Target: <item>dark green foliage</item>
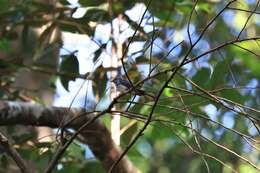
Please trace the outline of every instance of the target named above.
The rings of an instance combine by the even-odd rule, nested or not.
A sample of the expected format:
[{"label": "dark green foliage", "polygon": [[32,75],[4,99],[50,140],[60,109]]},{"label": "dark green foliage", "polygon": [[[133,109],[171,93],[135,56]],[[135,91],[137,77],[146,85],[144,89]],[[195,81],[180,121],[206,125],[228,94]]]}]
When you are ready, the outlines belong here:
[{"label": "dark green foliage", "polygon": [[76,78],[75,76],[79,74],[79,63],[77,57],[76,58],[75,53],[71,53],[71,54],[62,56],[62,60],[60,66],[60,72],[65,72],[71,74],[71,76],[66,76],[64,75],[60,77],[61,82],[65,89],[68,90],[68,85],[69,81],[77,79]]}]

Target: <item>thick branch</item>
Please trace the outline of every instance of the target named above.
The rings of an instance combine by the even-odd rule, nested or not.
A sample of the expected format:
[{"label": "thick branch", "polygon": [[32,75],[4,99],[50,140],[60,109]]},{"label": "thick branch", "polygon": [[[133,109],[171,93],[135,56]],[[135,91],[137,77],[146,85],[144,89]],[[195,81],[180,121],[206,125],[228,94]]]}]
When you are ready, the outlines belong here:
[{"label": "thick branch", "polygon": [[[65,128],[72,128],[76,130],[82,126],[86,122],[93,118],[94,113],[88,113],[81,109],[74,108],[69,110],[67,108],[51,107],[45,107],[40,105],[27,103],[15,102],[4,101],[0,101],[0,125],[4,126],[17,125],[49,126],[47,127],[58,128],[62,120],[69,120],[73,118],[75,119],[69,123]],[[121,152],[120,148],[117,147],[112,140],[109,132],[100,120],[96,120],[95,122],[90,125],[80,133],[81,137],[85,140],[82,140],[87,144],[94,154],[100,161],[107,171],[115,161],[120,156]],[[126,157],[119,163],[115,172],[120,173],[134,173],[139,172]]]}]

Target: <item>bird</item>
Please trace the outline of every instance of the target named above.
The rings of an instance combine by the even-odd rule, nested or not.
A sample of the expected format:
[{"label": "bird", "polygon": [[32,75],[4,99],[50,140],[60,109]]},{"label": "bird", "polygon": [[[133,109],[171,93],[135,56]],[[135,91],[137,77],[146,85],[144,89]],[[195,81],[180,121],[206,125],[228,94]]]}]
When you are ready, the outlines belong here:
[{"label": "bird", "polygon": [[142,90],[135,87],[128,81],[122,78],[122,77],[118,75],[113,79],[110,81],[113,82],[116,86],[117,90],[121,92],[124,92],[134,87],[133,91],[134,91],[136,95],[143,96],[149,96],[153,98],[155,97],[151,95]]}]

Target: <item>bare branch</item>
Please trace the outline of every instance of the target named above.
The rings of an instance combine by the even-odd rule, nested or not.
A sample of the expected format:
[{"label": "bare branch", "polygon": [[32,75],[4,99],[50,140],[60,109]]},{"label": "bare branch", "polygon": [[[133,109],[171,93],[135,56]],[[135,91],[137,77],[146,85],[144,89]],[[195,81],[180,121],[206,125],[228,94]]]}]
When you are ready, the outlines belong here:
[{"label": "bare branch", "polygon": [[31,169],[29,169],[25,162],[20,155],[16,150],[16,149],[12,147],[7,138],[1,133],[0,134],[0,148],[2,148],[15,162],[19,168],[22,173],[31,173],[35,172]]}]

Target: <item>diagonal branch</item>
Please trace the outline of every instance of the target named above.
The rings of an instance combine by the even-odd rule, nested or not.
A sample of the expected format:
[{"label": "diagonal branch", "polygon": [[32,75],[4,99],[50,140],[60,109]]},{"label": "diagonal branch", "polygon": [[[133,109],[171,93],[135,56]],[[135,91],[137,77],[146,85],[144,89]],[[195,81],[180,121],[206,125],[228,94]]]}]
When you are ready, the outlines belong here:
[{"label": "diagonal branch", "polygon": [[15,162],[19,168],[22,173],[31,173],[35,172],[33,170],[28,168],[25,162],[16,150],[16,149],[12,147],[7,138],[1,133],[0,134],[0,148],[4,150]]}]

